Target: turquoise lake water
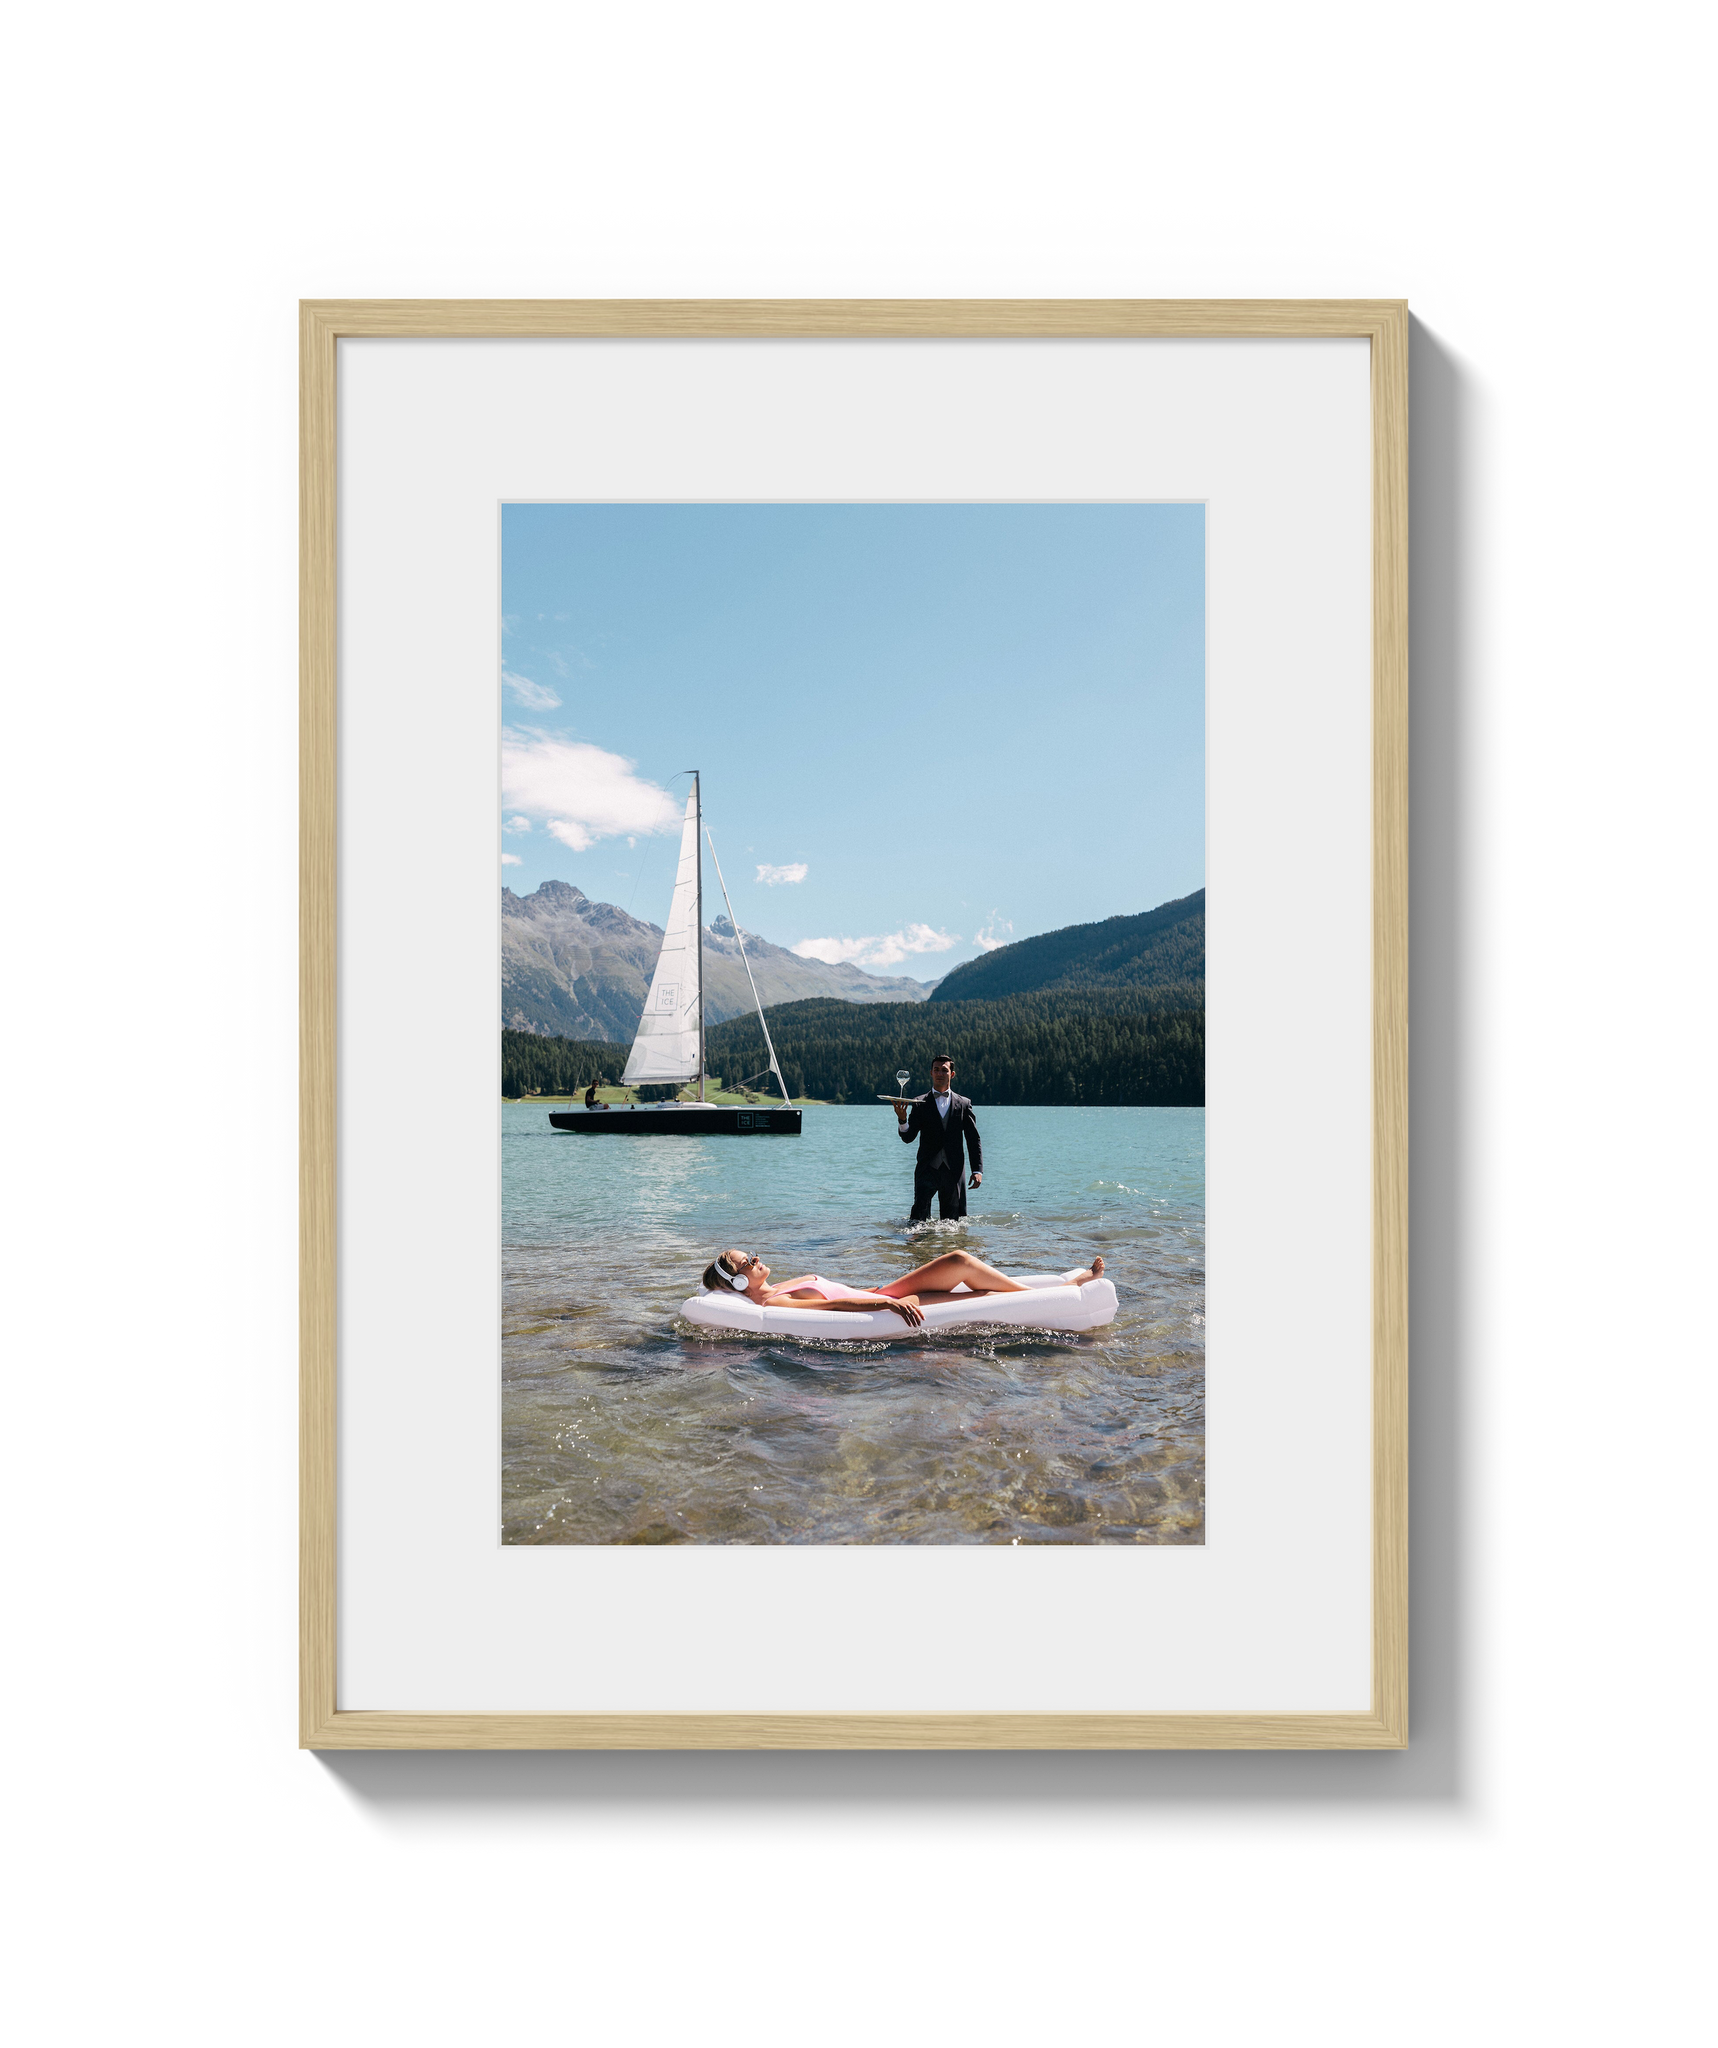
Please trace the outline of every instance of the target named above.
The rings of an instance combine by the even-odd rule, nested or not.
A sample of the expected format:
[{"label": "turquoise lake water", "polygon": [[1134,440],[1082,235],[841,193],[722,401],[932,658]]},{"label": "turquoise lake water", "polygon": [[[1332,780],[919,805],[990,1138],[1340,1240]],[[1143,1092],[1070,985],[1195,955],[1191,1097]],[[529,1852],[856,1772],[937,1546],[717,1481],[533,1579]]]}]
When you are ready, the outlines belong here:
[{"label": "turquoise lake water", "polygon": [[[987,1170],[964,1223],[908,1224],[913,1160],[886,1105],[806,1108],[802,1137],[580,1137],[553,1131],[544,1104],[503,1103],[503,1540],[510,1543],[711,1542],[1202,1542],[1204,1537],[1204,1111],[1195,1109],[977,1108]],[[812,1269],[854,1285],[879,1285],[957,1244],[1008,1272],[1067,1270],[1103,1252],[1121,1304],[1114,1324],[1083,1336],[967,1330],[891,1343],[766,1341],[699,1330],[678,1315],[710,1257],[731,1244],[764,1257],[779,1279]]]}]

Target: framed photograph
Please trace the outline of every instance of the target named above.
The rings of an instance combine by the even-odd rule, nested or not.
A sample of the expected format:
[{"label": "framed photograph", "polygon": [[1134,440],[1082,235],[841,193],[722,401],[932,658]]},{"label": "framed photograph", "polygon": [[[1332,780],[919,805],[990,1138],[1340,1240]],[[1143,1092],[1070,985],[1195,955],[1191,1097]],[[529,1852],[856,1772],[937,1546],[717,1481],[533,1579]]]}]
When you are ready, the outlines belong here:
[{"label": "framed photograph", "polygon": [[307,302],[301,309],[301,1742],[307,1747],[1401,1747],[1407,1733],[1407,308],[1400,302],[576,302]]}]

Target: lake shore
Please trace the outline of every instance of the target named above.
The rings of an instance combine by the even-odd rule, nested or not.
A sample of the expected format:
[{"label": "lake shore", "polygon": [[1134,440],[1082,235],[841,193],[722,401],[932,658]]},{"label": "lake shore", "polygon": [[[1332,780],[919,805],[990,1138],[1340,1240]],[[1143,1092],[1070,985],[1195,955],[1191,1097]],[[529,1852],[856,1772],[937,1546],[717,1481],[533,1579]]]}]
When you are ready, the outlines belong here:
[{"label": "lake shore", "polygon": [[[726,1090],[707,1085],[705,1102],[725,1106],[780,1105],[780,1096]],[[519,1097],[501,1097],[502,1102],[551,1105],[583,1102],[583,1090],[575,1094],[528,1093]],[[612,1086],[599,1086],[597,1090],[598,1103],[623,1105],[641,1101],[637,1090]],[[801,1108],[834,1106],[815,1098],[799,1097],[793,1099],[792,1106]],[[695,1091],[683,1093],[677,1100],[695,1102],[697,1097]]]}]

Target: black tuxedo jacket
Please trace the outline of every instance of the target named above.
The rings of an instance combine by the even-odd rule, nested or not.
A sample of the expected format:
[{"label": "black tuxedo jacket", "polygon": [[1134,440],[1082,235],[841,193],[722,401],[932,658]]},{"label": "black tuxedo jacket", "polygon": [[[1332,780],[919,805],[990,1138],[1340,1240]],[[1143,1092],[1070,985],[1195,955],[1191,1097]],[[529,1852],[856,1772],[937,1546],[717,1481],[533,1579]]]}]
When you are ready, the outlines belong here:
[{"label": "black tuxedo jacket", "polygon": [[970,1100],[952,1091],[946,1122],[936,1107],[933,1093],[929,1091],[914,1100],[906,1124],[899,1129],[902,1142],[919,1141],[918,1169],[946,1170],[958,1176],[964,1169],[963,1152],[974,1172],[983,1171],[981,1140]]}]

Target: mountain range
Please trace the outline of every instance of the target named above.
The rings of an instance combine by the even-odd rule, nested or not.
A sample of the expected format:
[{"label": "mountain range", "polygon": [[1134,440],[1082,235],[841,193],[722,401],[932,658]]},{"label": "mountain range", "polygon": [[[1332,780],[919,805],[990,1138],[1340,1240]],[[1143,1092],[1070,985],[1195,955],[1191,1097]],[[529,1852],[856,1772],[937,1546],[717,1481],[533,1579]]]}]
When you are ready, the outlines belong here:
[{"label": "mountain range", "polygon": [[[663,935],[662,927],[634,918],[615,905],[593,901],[573,885],[550,879],[524,898],[502,887],[502,1023],[508,1029],[608,1042],[630,1041],[636,1032]],[[849,964],[831,965],[808,959],[747,932],[744,949],[765,1006],[820,997],[863,1003],[923,1002],[937,983],[869,974]],[[705,1021],[711,1026],[752,1009],[752,998],[734,928],[724,916],[704,930]]]},{"label": "mountain range", "polygon": [[938,1004],[995,999],[1029,993],[1090,989],[1124,989],[1165,993],[1174,990],[1202,1002],[1205,967],[1205,892],[1203,888],[1147,912],[1067,927],[1008,944],[955,967],[936,984],[931,1000]]}]

